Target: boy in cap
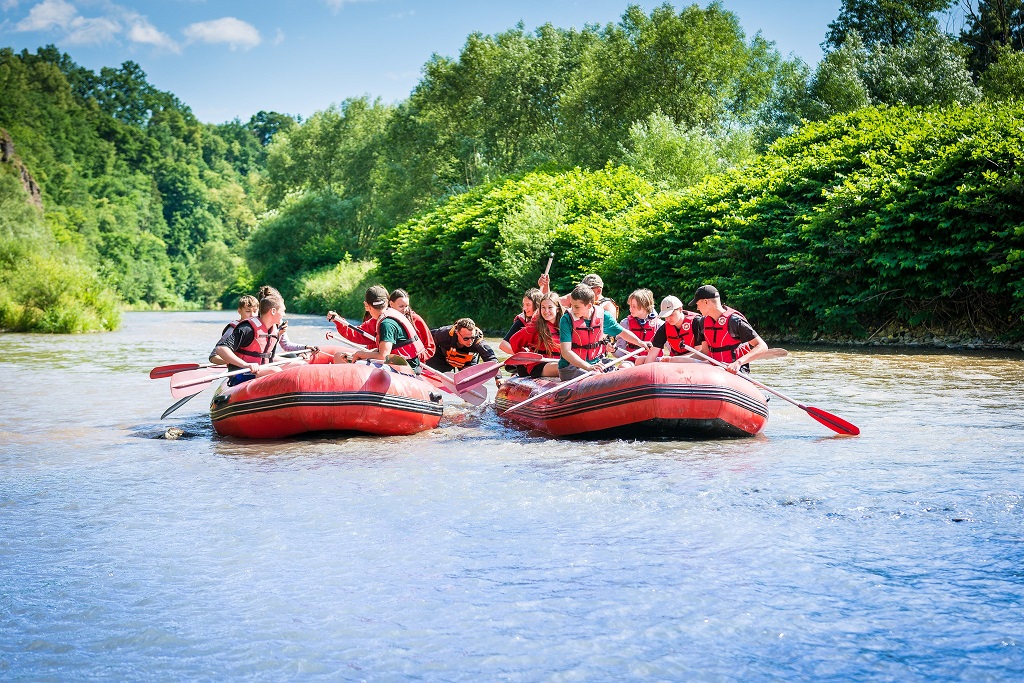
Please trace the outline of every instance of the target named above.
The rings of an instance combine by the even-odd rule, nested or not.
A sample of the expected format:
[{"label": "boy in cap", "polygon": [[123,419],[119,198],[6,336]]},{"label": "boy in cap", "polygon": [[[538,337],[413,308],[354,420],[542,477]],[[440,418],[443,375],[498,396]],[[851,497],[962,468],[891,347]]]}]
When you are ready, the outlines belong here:
[{"label": "boy in cap", "polygon": [[[607,311],[615,318],[618,314],[618,308],[614,300],[608,297],[602,296],[604,284],[599,275],[595,274],[588,274],[581,280],[580,284],[588,286],[593,291],[595,298],[595,304]],[[540,276],[538,283],[541,293],[545,294],[550,291],[550,277],[545,274]],[[562,306],[567,309],[571,307],[571,295],[565,295],[561,299]]]},{"label": "boy in cap", "polygon": [[666,296],[661,303],[659,317],[665,320],[665,324],[658,329],[652,340],[653,348],[647,355],[648,362],[656,359],[663,348],[666,353],[659,359],[664,362],[686,362],[690,360],[684,345],[694,346],[701,339],[700,334],[701,316],[684,308],[680,299],[674,296]]},{"label": "boy in cap", "polygon": [[739,311],[722,305],[719,291],[712,285],[703,285],[697,289],[693,298],[689,304],[690,308],[696,307],[702,316],[702,339],[699,351],[727,365],[727,369],[734,374],[742,370],[749,373],[749,362],[762,355],[768,350],[768,346]]}]

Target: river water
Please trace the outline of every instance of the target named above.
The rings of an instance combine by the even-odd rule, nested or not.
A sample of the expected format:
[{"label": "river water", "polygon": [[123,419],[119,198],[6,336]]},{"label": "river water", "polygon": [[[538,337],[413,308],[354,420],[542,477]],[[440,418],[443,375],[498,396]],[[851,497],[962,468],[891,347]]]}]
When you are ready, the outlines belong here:
[{"label": "river water", "polygon": [[[447,404],[440,429],[404,438],[322,437],[260,443],[218,438],[210,429],[205,393],[162,422],[158,416],[171,402],[167,380],[148,380],[152,366],[203,359],[226,318],[217,313],[129,313],[117,333],[71,337],[0,335],[0,363],[6,383],[0,408],[0,680],[732,681],[773,680],[855,681],[1020,680],[1024,675],[1024,408],[1024,355],[806,349],[763,364],[756,374],[767,385],[858,424],[861,437],[838,437],[793,406],[774,398],[765,434],[753,439],[695,442],[559,441],[509,428],[489,408]],[[294,316],[289,332],[295,342],[317,343],[328,327],[320,318]],[[186,432],[180,440],[155,439],[171,424]]]}]

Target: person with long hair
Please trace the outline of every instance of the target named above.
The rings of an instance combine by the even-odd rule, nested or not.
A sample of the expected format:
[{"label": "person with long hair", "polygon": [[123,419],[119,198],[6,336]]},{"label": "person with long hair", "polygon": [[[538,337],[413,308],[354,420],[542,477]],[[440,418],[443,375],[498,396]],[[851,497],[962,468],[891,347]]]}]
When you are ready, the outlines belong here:
[{"label": "person with long hair", "polygon": [[529,376],[534,378],[559,376],[557,359],[560,354],[559,323],[564,312],[558,294],[554,292],[549,292],[541,297],[537,315],[511,338],[509,342],[511,352],[528,351],[535,352],[556,359],[549,362],[541,362],[518,365],[515,369],[520,376]]}]

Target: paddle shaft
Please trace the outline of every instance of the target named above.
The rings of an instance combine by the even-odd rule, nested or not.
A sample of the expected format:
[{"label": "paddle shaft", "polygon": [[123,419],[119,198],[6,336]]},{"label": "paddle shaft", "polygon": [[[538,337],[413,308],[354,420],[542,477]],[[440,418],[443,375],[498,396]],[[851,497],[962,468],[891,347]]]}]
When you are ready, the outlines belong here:
[{"label": "paddle shaft", "polygon": [[[744,373],[736,373],[741,377],[758,387],[780,398],[805,411],[814,419],[838,433],[856,435],[860,433],[859,428],[843,419],[819,408],[803,404],[756,380]],[[698,357],[716,366],[727,369],[727,365],[708,356],[693,347],[683,344],[684,348]]]},{"label": "paddle shaft", "polygon": [[545,276],[548,275],[553,261],[554,256],[554,252],[550,252],[549,257],[544,273]]},{"label": "paddle shaft", "polygon": [[642,347],[627,355],[614,360],[604,366],[600,371],[594,370],[587,370],[581,375],[569,380],[560,383],[553,387],[527,399],[513,406],[504,412],[506,415],[511,412],[520,408],[560,389],[575,383],[597,372],[602,371],[648,350]]},{"label": "paddle shaft", "polygon": [[[235,376],[251,372],[250,367],[219,374],[193,380],[179,384],[172,384],[172,389],[182,389],[199,385],[206,383],[211,383],[216,380]],[[283,365],[295,362],[295,358],[286,360],[263,364],[259,367],[266,367]]]}]

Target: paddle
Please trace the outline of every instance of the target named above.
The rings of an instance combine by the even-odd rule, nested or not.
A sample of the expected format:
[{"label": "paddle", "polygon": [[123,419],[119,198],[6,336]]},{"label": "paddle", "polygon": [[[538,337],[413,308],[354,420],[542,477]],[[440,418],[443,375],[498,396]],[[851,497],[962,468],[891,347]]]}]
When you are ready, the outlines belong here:
[{"label": "paddle", "polygon": [[512,366],[536,363],[541,362],[550,362],[557,361],[558,357],[546,357],[539,353],[524,351],[520,351],[507,358],[502,362],[507,366]]},{"label": "paddle", "polygon": [[554,253],[555,252],[550,252],[549,257],[544,273],[545,276],[548,275],[553,261]]},{"label": "paddle", "polygon": [[[767,386],[743,373],[736,374],[762,389],[800,408],[817,421],[837,433],[849,435],[859,435],[860,431],[855,425],[833,414],[816,407],[804,405]],[[723,368],[728,366],[702,353],[696,349],[684,344],[684,348],[698,357],[710,363]]]},{"label": "paddle", "polygon": [[[216,380],[249,373],[251,369],[245,368],[240,370],[210,374],[210,369],[202,369],[178,373],[171,378],[171,394],[175,399],[193,395],[201,392]],[[260,367],[277,366],[298,362],[295,358],[264,364]]]},{"label": "paddle", "polygon": [[161,420],[165,418],[201,392],[197,392],[184,397],[177,401],[169,407],[162,413],[160,418]]},{"label": "paddle", "polygon": [[182,364],[174,364],[154,367],[150,372],[149,377],[153,379],[168,377],[174,374],[185,371],[203,368],[213,367],[213,364],[184,363]]},{"label": "paddle", "polygon": [[491,361],[470,366],[455,373],[453,378],[456,392],[461,394],[463,392],[479,386],[498,375],[502,366],[499,361]]},{"label": "paddle", "polygon": [[557,384],[553,387],[527,399],[513,406],[504,412],[505,415],[560,389],[590,376],[593,374],[602,372],[628,359],[647,351],[648,349],[642,347],[626,355],[616,359],[606,364],[599,370],[589,370],[578,376],[572,379],[561,382]]},{"label": "paddle", "polygon": [[470,389],[462,393],[456,392],[453,376],[438,371],[422,363],[421,370],[424,376],[430,383],[446,392],[456,395],[463,400],[473,405],[478,406],[484,403],[487,399],[487,391],[482,387],[478,386]]},{"label": "paddle", "polygon": [[[456,395],[463,400],[474,405],[480,405],[487,400],[486,390],[476,387],[460,392],[455,389],[453,378],[437,371],[421,362],[420,369],[424,377],[431,381],[430,383],[443,390]],[[326,338],[330,340],[335,340],[343,343],[354,349],[365,350],[349,340],[327,331]],[[403,357],[404,364],[409,365]]]},{"label": "paddle", "polygon": [[[790,354],[787,350],[780,348],[772,347],[762,354],[756,357],[752,362],[784,358]],[[690,356],[662,356],[657,359],[662,362],[700,362],[699,360]]]}]

